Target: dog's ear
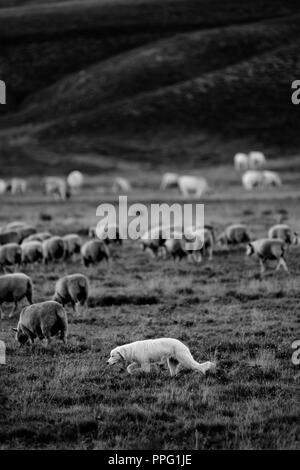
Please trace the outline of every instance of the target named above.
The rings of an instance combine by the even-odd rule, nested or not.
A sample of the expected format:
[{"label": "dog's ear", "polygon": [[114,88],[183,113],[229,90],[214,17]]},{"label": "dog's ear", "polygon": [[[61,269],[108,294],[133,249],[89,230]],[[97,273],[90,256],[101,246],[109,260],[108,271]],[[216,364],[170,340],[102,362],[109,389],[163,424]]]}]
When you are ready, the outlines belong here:
[{"label": "dog's ear", "polygon": [[123,361],[125,361],[125,357],[124,354],[119,351],[117,352],[119,356],[120,356]]}]

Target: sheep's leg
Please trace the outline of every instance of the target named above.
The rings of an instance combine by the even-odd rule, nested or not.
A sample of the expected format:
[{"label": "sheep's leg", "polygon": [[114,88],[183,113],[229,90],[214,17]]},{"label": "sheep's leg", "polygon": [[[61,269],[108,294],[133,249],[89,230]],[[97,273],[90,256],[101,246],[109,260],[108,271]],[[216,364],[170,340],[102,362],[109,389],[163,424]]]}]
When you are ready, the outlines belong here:
[{"label": "sheep's leg", "polygon": [[282,258],[280,258],[275,270],[277,270],[275,271],[279,270],[280,266],[282,266],[284,270],[284,271],[288,272],[288,268],[286,263],[284,259],[285,258],[280,257]]},{"label": "sheep's leg", "polygon": [[167,360],[168,368],[169,368],[171,377],[175,376],[178,373],[179,367],[178,368],[179,364],[178,361],[172,358],[168,358]]},{"label": "sheep's leg", "polygon": [[127,372],[132,375],[133,374],[139,371],[140,369],[140,367],[138,363],[134,362],[130,364],[127,368]]},{"label": "sheep's leg", "polygon": [[12,307],[11,311],[9,315],[9,318],[13,318],[17,310],[18,304],[16,300],[14,303],[13,309]]},{"label": "sheep's leg", "polygon": [[266,269],[265,266],[264,262],[261,258],[260,260],[260,269],[261,275],[263,275]]},{"label": "sheep's leg", "polygon": [[2,305],[0,305],[0,318],[1,320],[5,318],[4,313],[2,307]]}]

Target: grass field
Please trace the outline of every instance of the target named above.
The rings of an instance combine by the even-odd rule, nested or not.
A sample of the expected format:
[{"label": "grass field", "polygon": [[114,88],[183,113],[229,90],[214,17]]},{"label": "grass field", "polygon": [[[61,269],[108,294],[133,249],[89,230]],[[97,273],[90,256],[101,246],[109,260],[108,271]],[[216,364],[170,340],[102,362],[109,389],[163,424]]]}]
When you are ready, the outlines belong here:
[{"label": "grass field", "polygon": [[[35,288],[34,301],[40,301],[51,298],[56,279],[65,273],[82,272],[89,276],[92,288],[88,312],[83,318],[74,318],[68,308],[70,330],[68,346],[64,346],[57,341],[49,347],[37,343],[32,350],[18,347],[11,330],[18,320],[3,320],[0,325],[0,339],[7,343],[7,366],[1,366],[0,387],[0,448],[137,449],[290,449],[299,447],[299,368],[291,363],[291,343],[299,337],[299,316],[300,248],[292,247],[287,257],[290,273],[269,273],[260,280],[257,260],[245,258],[244,250],[225,251],[217,248],[213,261],[195,265],[183,261],[179,266],[170,261],[152,260],[140,250],[138,243],[127,241],[121,249],[112,248],[112,264],[109,270],[105,264],[88,270],[77,261],[46,268],[29,268],[24,271],[32,276]],[[238,221],[248,224],[254,238],[266,235],[268,227],[283,219],[299,230],[300,220],[298,173],[286,174],[287,186],[279,192],[244,194],[228,168],[207,169],[207,175],[215,176],[215,185],[225,175],[226,184],[219,194],[205,200],[205,221],[214,225],[218,234],[227,224]],[[97,205],[104,200],[116,200],[114,195],[102,196],[95,176],[89,179],[82,195],[65,204],[50,202],[36,190],[22,198],[5,196],[1,202],[0,225],[9,220],[26,220],[42,228],[59,234],[77,231],[85,238],[87,227],[96,222],[95,213]],[[136,340],[162,336],[176,337],[187,344],[197,361],[217,359],[217,371],[204,377],[192,372],[183,372],[171,379],[166,369],[153,368],[150,374],[131,376],[119,365],[107,369],[106,363],[110,350],[117,345]],[[147,203],[165,198],[171,200],[178,198],[174,192],[164,196],[155,190],[148,180],[155,177],[144,174],[131,200],[143,199]],[[40,213],[52,214],[52,221],[41,221]],[[101,180],[109,181],[110,174]]]}]

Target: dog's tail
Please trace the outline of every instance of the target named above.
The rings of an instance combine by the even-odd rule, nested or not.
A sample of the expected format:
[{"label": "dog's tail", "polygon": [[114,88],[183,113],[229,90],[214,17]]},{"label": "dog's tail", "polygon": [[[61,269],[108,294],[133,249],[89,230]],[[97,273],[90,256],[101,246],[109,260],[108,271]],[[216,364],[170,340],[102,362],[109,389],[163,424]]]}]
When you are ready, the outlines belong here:
[{"label": "dog's tail", "polygon": [[214,367],[214,363],[210,362],[198,363],[192,356],[192,355],[188,349],[184,351],[183,351],[178,354],[176,358],[182,366],[188,369],[190,369],[198,371],[205,375],[206,371]]}]

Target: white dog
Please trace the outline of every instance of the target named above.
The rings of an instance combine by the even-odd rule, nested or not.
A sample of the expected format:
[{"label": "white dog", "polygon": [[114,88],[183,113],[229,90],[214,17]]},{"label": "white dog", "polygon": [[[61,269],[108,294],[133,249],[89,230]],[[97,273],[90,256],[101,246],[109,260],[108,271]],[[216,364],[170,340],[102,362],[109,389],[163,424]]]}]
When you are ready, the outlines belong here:
[{"label": "white dog", "polygon": [[128,373],[132,374],[139,371],[150,372],[150,363],[163,363],[167,361],[171,376],[175,376],[181,367],[198,371],[204,374],[209,370],[215,368],[215,363],[208,361],[201,364],[194,360],[188,347],[176,339],[170,338],[161,338],[157,339],[153,339],[138,341],[132,343],[117,347],[111,351],[109,360],[107,362],[110,366],[122,361],[125,363],[130,363],[127,369]]}]

